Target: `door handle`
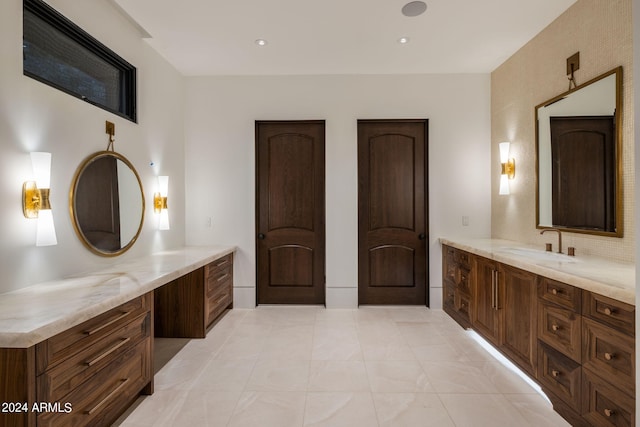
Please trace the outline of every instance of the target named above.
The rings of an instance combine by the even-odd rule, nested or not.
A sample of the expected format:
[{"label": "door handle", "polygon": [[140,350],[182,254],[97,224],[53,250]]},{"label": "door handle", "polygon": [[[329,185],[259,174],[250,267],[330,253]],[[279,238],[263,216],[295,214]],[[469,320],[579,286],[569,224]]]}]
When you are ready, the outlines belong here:
[{"label": "door handle", "polygon": [[264,240],[266,236],[262,233],[259,233],[258,235],[258,239],[263,240]]},{"label": "door handle", "polygon": [[420,233],[418,237],[420,241],[421,240],[425,240],[426,238],[426,234],[424,233]]}]

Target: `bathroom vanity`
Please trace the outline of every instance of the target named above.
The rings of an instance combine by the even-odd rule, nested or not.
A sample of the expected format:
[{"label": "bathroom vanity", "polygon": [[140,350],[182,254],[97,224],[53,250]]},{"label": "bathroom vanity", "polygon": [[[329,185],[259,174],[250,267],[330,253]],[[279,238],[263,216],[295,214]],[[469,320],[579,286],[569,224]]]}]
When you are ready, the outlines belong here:
[{"label": "bathroom vanity", "polygon": [[153,394],[153,350],[154,328],[166,337],[204,338],[207,329],[222,312],[233,305],[233,255],[235,247],[186,247],[120,263],[104,270],[58,281],[48,282],[0,295],[0,422],[0,426],[108,426],[141,394]]},{"label": "bathroom vanity", "polygon": [[539,384],[553,403],[554,409],[575,426],[632,426],[635,422],[635,266],[589,257],[571,257],[504,240],[488,239],[457,241],[441,239],[443,246],[443,309],[463,327],[475,330]]}]

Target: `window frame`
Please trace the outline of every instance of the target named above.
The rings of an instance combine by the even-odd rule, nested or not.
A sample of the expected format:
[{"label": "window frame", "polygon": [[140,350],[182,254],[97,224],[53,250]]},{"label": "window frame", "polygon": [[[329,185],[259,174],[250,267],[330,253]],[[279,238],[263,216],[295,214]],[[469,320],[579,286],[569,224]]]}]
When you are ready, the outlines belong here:
[{"label": "window frame", "polygon": [[[23,12],[28,11],[40,19],[44,23],[87,50],[119,71],[119,100],[120,110],[115,110],[103,104],[89,99],[82,94],[74,91],[70,88],[62,86],[26,69],[23,61],[23,74],[27,76],[107,111],[137,124],[137,69],[132,65],[74,23],[47,4],[40,0],[23,0]],[[24,26],[23,28],[23,44],[24,40]],[[25,21],[23,15],[23,26]]]}]

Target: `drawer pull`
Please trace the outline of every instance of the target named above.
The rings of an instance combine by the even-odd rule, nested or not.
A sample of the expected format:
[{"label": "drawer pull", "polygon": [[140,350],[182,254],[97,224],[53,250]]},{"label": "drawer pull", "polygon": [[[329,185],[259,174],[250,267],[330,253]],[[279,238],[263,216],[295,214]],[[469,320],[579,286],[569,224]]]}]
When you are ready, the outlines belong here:
[{"label": "drawer pull", "polygon": [[225,274],[221,277],[217,279],[218,282],[222,282],[220,281],[226,280],[226,278],[230,275],[227,273]]},{"label": "drawer pull", "polygon": [[552,330],[554,331],[558,331],[562,328],[559,325],[555,324],[554,323],[551,327]]},{"label": "drawer pull", "polygon": [[227,294],[226,293],[224,294],[220,297],[214,301],[212,305],[216,305],[218,304],[226,298],[227,298]]},{"label": "drawer pull", "polygon": [[553,288],[552,290],[551,288],[551,293],[554,295],[556,295],[560,292],[557,289]]},{"label": "drawer pull", "polygon": [[613,314],[613,311],[609,308],[608,307],[604,309],[604,314],[609,316]]},{"label": "drawer pull", "polygon": [[91,415],[94,413],[104,405],[114,396],[119,393],[122,388],[129,382],[129,378],[125,378],[127,379],[122,379],[120,380],[120,384],[112,391],[101,401],[91,409],[85,412],[86,415]]},{"label": "drawer pull", "polygon": [[229,262],[229,261],[230,260],[226,259],[221,262],[215,265],[217,266],[214,267],[219,267]]},{"label": "drawer pull", "polygon": [[92,366],[99,362],[99,361],[103,359],[123,346],[128,343],[131,339],[130,337],[123,339],[118,343],[100,355],[90,361],[84,363],[88,366]]},{"label": "drawer pull", "polygon": [[551,372],[553,377],[558,378],[556,377],[560,376],[560,372],[557,370],[552,370]]},{"label": "drawer pull", "polygon": [[611,360],[615,357],[615,356],[616,355],[611,353],[605,352],[604,356],[606,360],[610,361]]},{"label": "drawer pull", "polygon": [[123,319],[130,315],[130,311],[126,312],[124,312],[119,316],[118,316],[107,322],[91,330],[85,331],[86,336],[87,335],[92,335]]},{"label": "drawer pull", "polygon": [[615,414],[615,411],[614,411],[610,409],[604,409],[604,414],[606,417],[610,417]]}]

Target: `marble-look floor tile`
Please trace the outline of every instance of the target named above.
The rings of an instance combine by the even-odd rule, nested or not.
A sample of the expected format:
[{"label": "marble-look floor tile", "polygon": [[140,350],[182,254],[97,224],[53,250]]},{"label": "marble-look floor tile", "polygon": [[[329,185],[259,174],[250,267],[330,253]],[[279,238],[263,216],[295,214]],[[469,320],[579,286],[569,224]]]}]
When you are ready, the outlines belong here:
[{"label": "marble-look floor tile", "polygon": [[366,362],[366,367],[372,391],[375,392],[430,392],[434,391],[421,365],[416,361],[375,361],[373,362]]},{"label": "marble-look floor tile", "polygon": [[431,344],[415,346],[410,347],[417,360],[430,362],[449,361],[463,361],[467,360],[465,357],[465,353],[448,343],[443,343],[439,344]]},{"label": "marble-look floor tile", "polygon": [[527,422],[517,409],[501,394],[440,394],[440,398],[456,426],[457,427],[501,427],[528,426]]},{"label": "marble-look floor tile", "polygon": [[437,395],[433,393],[372,393],[380,427],[456,427],[449,416],[447,411]]},{"label": "marble-look floor tile", "polygon": [[360,361],[311,361],[308,390],[313,391],[370,391],[370,386],[364,362]]},{"label": "marble-look floor tile", "polygon": [[342,330],[334,328],[329,330],[325,329],[320,330],[316,329],[314,336],[312,354],[312,360],[363,360],[363,356],[361,346],[355,328],[352,330]]},{"label": "marble-look floor tile", "polygon": [[535,427],[539,426],[552,427],[570,427],[570,424],[554,411],[551,403],[538,394],[505,394],[504,396],[519,412],[527,421],[530,426]]},{"label": "marble-look floor tile", "polygon": [[305,411],[304,422],[304,427],[374,427],[378,426],[376,414],[371,393],[367,392],[357,393],[346,393],[327,392],[323,393],[308,393]]},{"label": "marble-look floor tile", "polygon": [[423,368],[435,391],[439,393],[499,393],[498,389],[493,383],[490,377],[483,372],[484,362],[421,362]]},{"label": "marble-look floor tile", "polygon": [[286,362],[279,360],[258,360],[255,365],[247,383],[245,389],[251,391],[306,391],[309,379],[310,361],[287,360]]},{"label": "marble-look floor tile", "polygon": [[243,391],[255,364],[255,361],[245,360],[221,360],[213,359],[203,368],[201,373],[191,386],[191,390],[214,391]]},{"label": "marble-look floor tile", "polygon": [[295,392],[244,392],[241,396],[234,412],[228,424],[229,427],[299,427],[303,423],[306,399],[304,394]]},{"label": "marble-look floor tile", "polygon": [[204,369],[206,362],[196,363],[191,359],[182,359],[176,357],[167,362],[154,376],[154,386],[155,390],[188,390],[192,387],[193,383]]}]

